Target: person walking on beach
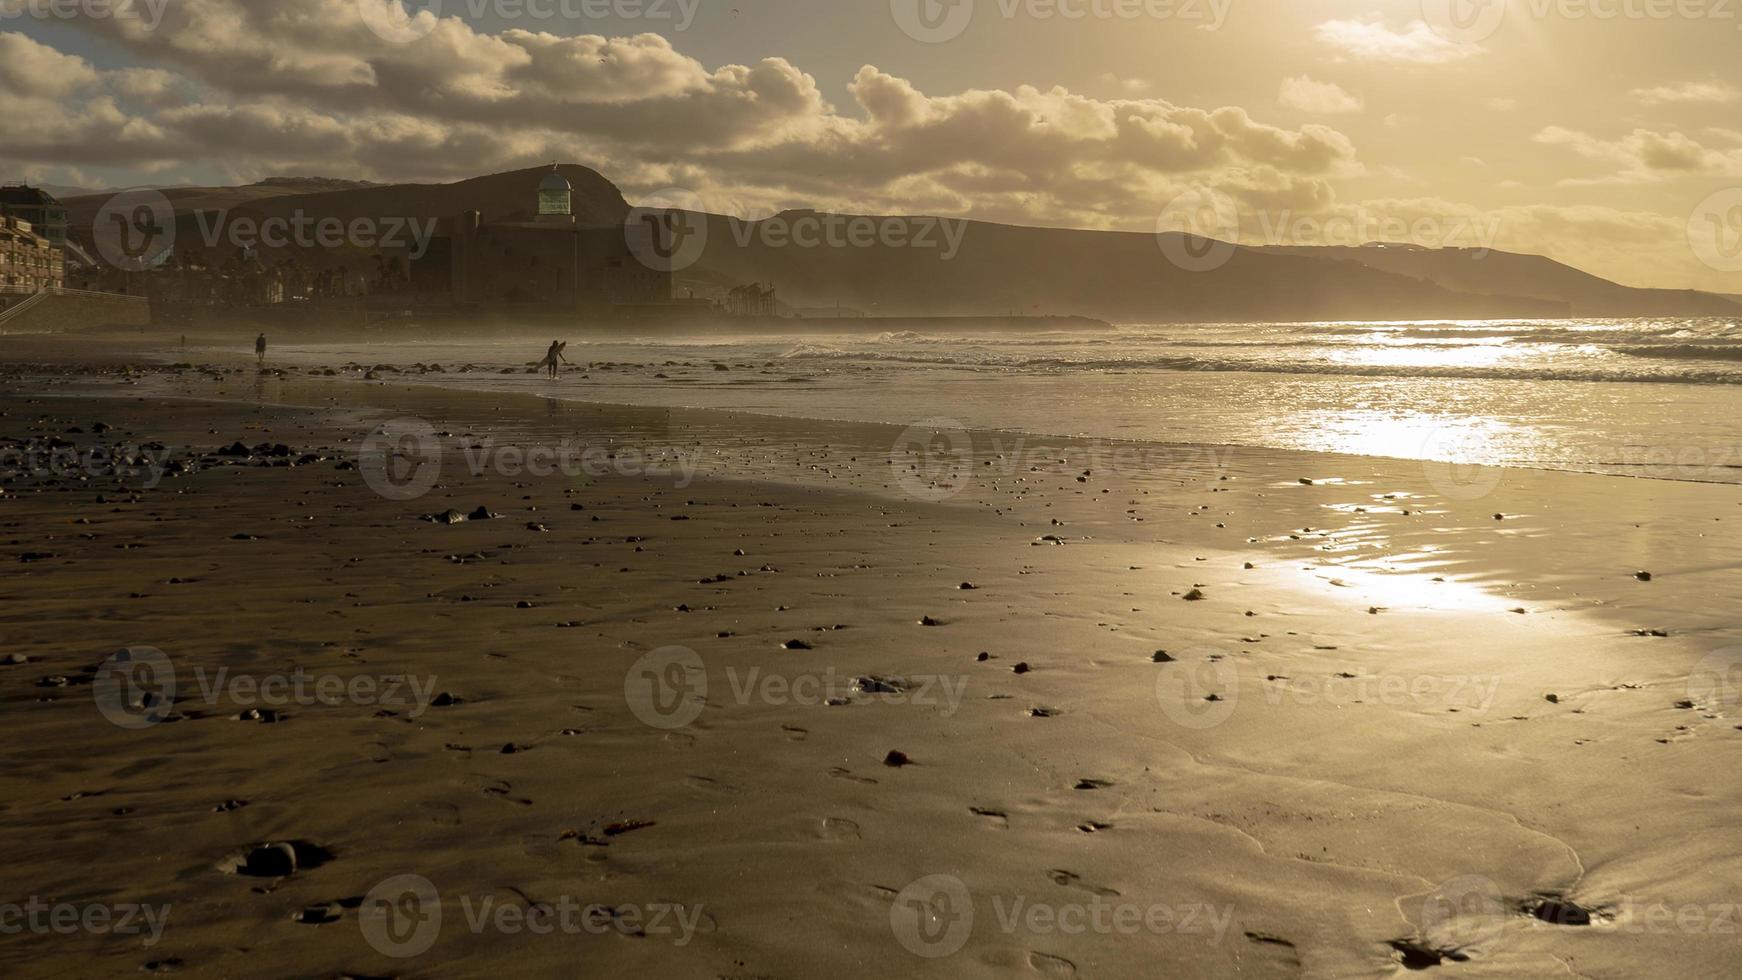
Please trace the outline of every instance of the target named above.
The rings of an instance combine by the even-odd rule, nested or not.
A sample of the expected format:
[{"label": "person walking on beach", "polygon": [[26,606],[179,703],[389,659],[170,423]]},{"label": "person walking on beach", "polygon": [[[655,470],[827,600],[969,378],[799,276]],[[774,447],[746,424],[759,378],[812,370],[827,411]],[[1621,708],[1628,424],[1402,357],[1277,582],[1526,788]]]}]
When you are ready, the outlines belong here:
[{"label": "person walking on beach", "polygon": [[559,363],[568,363],[563,353],[566,348],[566,342],[560,343],[554,340],[541,364],[549,368],[549,375],[551,379],[557,379],[559,372]]},{"label": "person walking on beach", "polygon": [[267,341],[263,332],[257,338],[255,344],[255,349],[257,356],[257,361],[260,366],[264,365],[267,347]]}]

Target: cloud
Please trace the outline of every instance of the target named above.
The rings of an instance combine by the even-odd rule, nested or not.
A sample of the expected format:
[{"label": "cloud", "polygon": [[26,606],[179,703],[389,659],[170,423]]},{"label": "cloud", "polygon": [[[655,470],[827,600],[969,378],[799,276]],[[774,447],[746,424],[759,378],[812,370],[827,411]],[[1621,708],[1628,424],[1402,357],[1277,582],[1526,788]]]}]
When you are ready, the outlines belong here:
[{"label": "cloud", "polygon": [[1458,44],[1444,38],[1422,20],[1411,21],[1402,31],[1393,30],[1377,18],[1333,20],[1319,24],[1314,30],[1315,38],[1354,59],[1363,61],[1441,64],[1458,61],[1481,54],[1483,48],[1474,44]]},{"label": "cloud", "polygon": [[1712,149],[1679,132],[1661,133],[1644,129],[1636,129],[1619,140],[1605,140],[1583,132],[1550,125],[1532,137],[1539,144],[1566,147],[1585,159],[1611,164],[1616,168],[1613,173],[1596,178],[1568,178],[1561,183],[1569,185],[1654,182],[1678,176],[1742,176],[1742,150],[1723,151]]},{"label": "cloud", "polygon": [[160,67],[104,71],[19,35],[0,34],[11,60],[32,70],[0,74],[0,94],[15,88],[18,99],[0,101],[0,120],[17,113],[0,157],[15,167],[97,165],[145,170],[201,168],[250,179],[273,174],[326,174],[382,180],[444,180],[569,158],[590,164],[622,184],[629,196],[681,185],[731,211],[804,205],[858,211],[932,210],[1093,227],[1145,225],[1185,187],[1217,187],[1239,199],[1315,207],[1333,199],[1330,180],[1361,172],[1351,140],[1328,126],[1276,127],[1232,106],[1193,108],[1138,94],[1101,99],[1053,86],[926,93],[910,81],[868,64],[856,72],[841,108],[825,98],[813,76],[780,57],[708,68],[661,37],[564,37],[516,29],[485,35],[456,18],[428,21],[429,34],[407,45],[388,44],[362,24],[355,0],[278,0],[274,3],[185,0],[168,8],[161,28],[146,33],[112,22],[84,24]]},{"label": "cloud", "polygon": [[1689,82],[1676,85],[1637,89],[1632,92],[1633,98],[1647,105],[1680,104],[1728,104],[1742,99],[1742,90],[1726,83],[1714,82]]},{"label": "cloud", "polygon": [[1284,107],[1308,113],[1329,115],[1358,113],[1364,110],[1364,102],[1333,83],[1318,82],[1306,76],[1285,78],[1281,85],[1277,102]]}]

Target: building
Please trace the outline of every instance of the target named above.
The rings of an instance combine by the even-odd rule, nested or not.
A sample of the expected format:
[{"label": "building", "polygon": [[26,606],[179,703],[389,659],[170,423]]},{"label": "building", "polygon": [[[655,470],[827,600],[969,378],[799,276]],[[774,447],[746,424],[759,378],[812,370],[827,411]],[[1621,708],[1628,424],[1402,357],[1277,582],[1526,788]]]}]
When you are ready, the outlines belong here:
[{"label": "building", "polygon": [[63,287],[65,278],[64,254],[44,236],[38,233],[30,222],[8,214],[0,217],[0,292],[15,294]]},{"label": "building", "polygon": [[[453,220],[445,243],[437,242],[430,257],[445,255],[449,262],[451,291],[457,304],[491,310],[604,314],[625,313],[623,308],[671,303],[673,295],[673,274],[641,262],[630,248],[624,224],[592,225],[578,224],[573,214],[571,184],[553,167],[529,198],[534,210],[502,221],[485,222],[479,212],[469,210]],[[423,273],[414,268],[410,276],[414,282],[428,282]]]},{"label": "building", "polygon": [[0,214],[8,215],[30,223],[37,233],[59,249],[67,246],[68,221],[66,208],[55,198],[43,190],[26,185],[0,185]]},{"label": "building", "polygon": [[776,316],[778,308],[777,297],[775,287],[771,284],[765,288],[759,282],[733,288],[729,291],[725,305],[726,312],[735,317],[754,317],[763,318]]}]

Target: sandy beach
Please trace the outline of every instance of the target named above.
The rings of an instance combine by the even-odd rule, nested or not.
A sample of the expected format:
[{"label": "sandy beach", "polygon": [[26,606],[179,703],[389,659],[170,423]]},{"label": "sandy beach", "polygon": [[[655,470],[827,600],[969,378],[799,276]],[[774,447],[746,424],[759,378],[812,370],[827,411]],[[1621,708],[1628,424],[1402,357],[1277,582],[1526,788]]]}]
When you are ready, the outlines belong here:
[{"label": "sandy beach", "polygon": [[[64,344],[9,338],[0,396],[5,564],[0,723],[11,751],[0,825],[7,896],[36,896],[41,922],[0,944],[5,971],[36,976],[501,976],[725,977],[1393,976],[1427,968],[1458,976],[1724,977],[1741,961],[1736,767],[1742,756],[1741,536],[1733,486],[1242,448],[1081,441],[959,429],[917,419],[913,428],[552,401],[214,361],[192,369],[139,349],[80,364]],[[54,930],[55,907],[129,910],[128,924]]]}]

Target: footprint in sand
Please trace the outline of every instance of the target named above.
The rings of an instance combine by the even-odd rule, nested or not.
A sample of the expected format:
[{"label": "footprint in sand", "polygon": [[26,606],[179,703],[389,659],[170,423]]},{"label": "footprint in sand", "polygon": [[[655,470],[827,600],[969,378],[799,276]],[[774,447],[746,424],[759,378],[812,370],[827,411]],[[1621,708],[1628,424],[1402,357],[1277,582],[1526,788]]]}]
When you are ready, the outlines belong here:
[{"label": "footprint in sand", "polygon": [[1030,951],[1027,958],[1029,967],[1042,976],[1059,980],[1075,977],[1077,973],[1075,964],[1071,961],[1054,955]]},{"label": "footprint in sand", "polygon": [[856,822],[843,818],[823,818],[817,832],[818,837],[823,840],[834,841],[859,840],[861,836],[861,828]]},{"label": "footprint in sand", "polygon": [[1047,872],[1048,876],[1054,883],[1063,887],[1074,887],[1102,897],[1114,897],[1120,894],[1117,890],[1101,886],[1085,883],[1078,874],[1065,870],[1054,869]]},{"label": "footprint in sand", "polygon": [[842,768],[836,767],[828,770],[828,774],[836,778],[846,779],[852,781],[865,784],[876,784],[877,780],[872,778],[855,775],[849,770]]},{"label": "footprint in sand", "polygon": [[971,806],[969,811],[975,815],[987,818],[994,821],[1000,829],[1008,829],[1008,815],[1004,811],[983,807]]}]

